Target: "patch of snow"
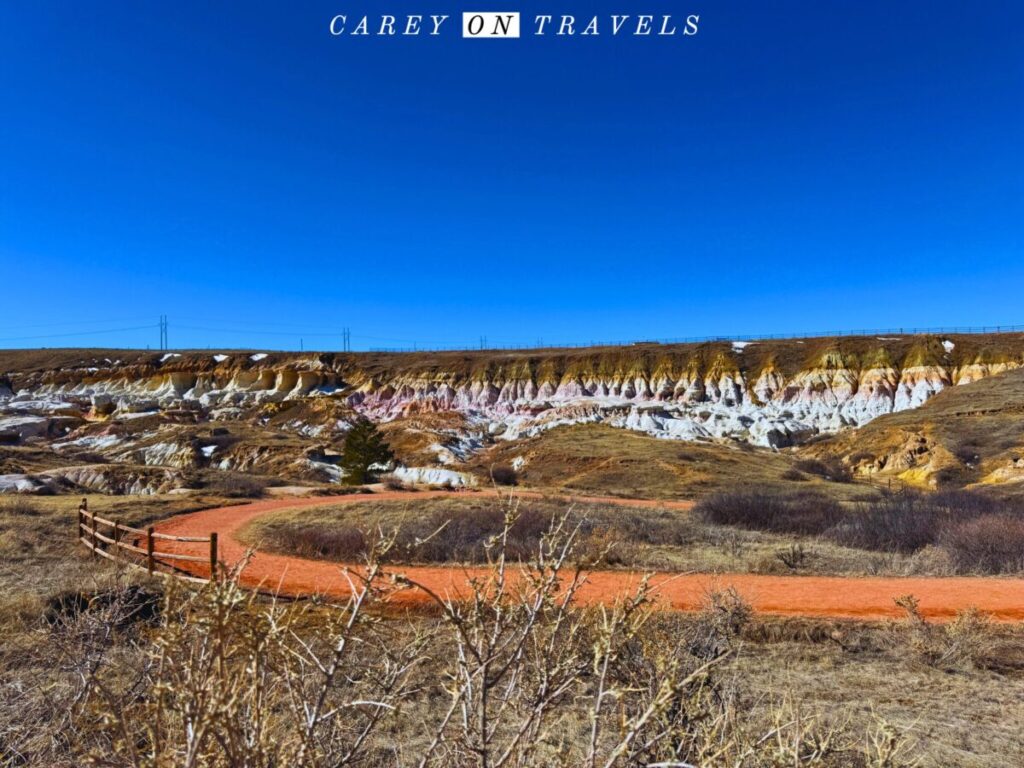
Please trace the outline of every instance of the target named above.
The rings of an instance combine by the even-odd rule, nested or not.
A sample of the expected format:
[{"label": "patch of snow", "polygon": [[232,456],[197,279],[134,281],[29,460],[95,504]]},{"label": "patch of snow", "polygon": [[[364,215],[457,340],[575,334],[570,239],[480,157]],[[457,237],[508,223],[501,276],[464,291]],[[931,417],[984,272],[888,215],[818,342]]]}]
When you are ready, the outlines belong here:
[{"label": "patch of snow", "polygon": [[942,344],[947,354],[951,353],[955,349],[955,345],[952,341],[948,340],[943,340]]},{"label": "patch of snow", "polygon": [[257,353],[250,356],[250,360],[258,362],[266,358],[268,354],[264,353]]},{"label": "patch of snow", "polygon": [[516,456],[511,462],[512,468],[517,471],[521,470],[522,468],[528,462],[524,456]]},{"label": "patch of snow", "polygon": [[201,452],[205,458],[210,458],[213,454],[217,449],[219,447],[215,445],[206,446],[201,448]]},{"label": "patch of snow", "polygon": [[886,341],[892,341],[901,340],[902,337],[877,337],[876,336],[877,340]]},{"label": "patch of snow", "polygon": [[731,343],[733,352],[742,353],[747,346],[757,342],[745,341],[735,341]]},{"label": "patch of snow", "polygon": [[213,360],[218,363],[222,362],[229,359],[229,355],[219,354],[213,356]]},{"label": "patch of snow", "polygon": [[181,357],[181,355],[177,353],[167,353],[161,357],[160,360],[161,363],[165,362],[171,359]]}]

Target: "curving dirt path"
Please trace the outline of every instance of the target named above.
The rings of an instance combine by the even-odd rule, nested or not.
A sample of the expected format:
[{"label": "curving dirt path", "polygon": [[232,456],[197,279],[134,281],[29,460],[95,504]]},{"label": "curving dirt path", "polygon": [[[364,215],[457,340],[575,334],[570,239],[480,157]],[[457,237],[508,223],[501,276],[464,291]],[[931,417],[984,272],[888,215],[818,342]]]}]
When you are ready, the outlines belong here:
[{"label": "curving dirt path", "polygon": [[[919,599],[923,616],[947,620],[971,605],[1001,621],[1024,620],[1024,579],[968,577],[910,578],[787,576],[723,573],[719,574],[656,574],[652,580],[663,607],[681,610],[695,609],[709,588],[736,587],[758,612],[778,615],[870,619],[901,616],[893,601],[896,596],[912,594]],[[171,518],[156,527],[160,533],[201,536],[218,531],[221,560],[230,565],[241,561],[248,548],[237,539],[238,531],[254,519],[273,511],[328,505],[356,504],[371,501],[410,501],[452,495],[447,491],[415,493],[391,492],[329,497],[277,499],[192,513]],[[256,552],[240,578],[245,586],[273,591],[292,596],[319,594],[336,597],[347,595],[348,589],[339,564],[290,556]],[[480,568],[432,566],[393,566],[391,572],[402,573],[440,594],[458,595],[470,576],[484,573]],[[578,597],[585,604],[608,602],[636,587],[642,574],[628,571],[591,571]],[[595,497],[575,497],[578,502],[608,502],[621,506],[689,509],[693,503]],[[396,593],[391,602],[409,605],[426,603],[427,597],[421,592],[408,589]],[[521,499],[539,496],[528,492],[519,492]],[[472,495],[497,495],[492,491],[481,491]]]}]

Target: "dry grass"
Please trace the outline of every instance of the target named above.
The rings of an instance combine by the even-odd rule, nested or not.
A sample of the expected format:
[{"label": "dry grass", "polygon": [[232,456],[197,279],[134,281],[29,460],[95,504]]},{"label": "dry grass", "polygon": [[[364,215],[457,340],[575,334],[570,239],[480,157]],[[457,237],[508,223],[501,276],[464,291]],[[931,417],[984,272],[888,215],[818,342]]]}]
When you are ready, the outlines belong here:
[{"label": "dry grass", "polygon": [[[195,745],[195,765],[348,764],[342,759],[375,710],[383,716],[369,730],[360,766],[418,765],[439,732],[442,736],[427,765],[479,765],[480,731],[456,721],[440,726],[459,679],[475,679],[474,667],[460,667],[459,642],[481,651],[484,638],[513,638],[528,624],[531,647],[546,648],[540,640],[565,637],[555,627],[557,601],[546,599],[529,625],[530,596],[509,596],[519,607],[500,628],[488,598],[497,582],[482,583],[478,614],[444,603],[434,615],[382,618],[371,611],[346,629],[353,610],[310,602],[278,605],[234,591],[230,584],[206,591],[138,591],[107,566],[79,555],[67,535],[78,499],[56,498],[9,501],[1,512],[4,571],[0,653],[0,743],[5,763],[71,767],[95,755],[108,765],[187,765],[189,743]],[[1006,766],[1024,758],[1017,735],[1024,726],[1019,702],[1024,678],[1024,636],[1020,627],[988,625],[975,616],[945,627],[922,627],[914,620],[875,625],[751,616],[737,595],[712,594],[700,615],[635,613],[607,631],[597,612],[565,614],[580,642],[560,642],[554,654],[524,656],[507,715],[490,710],[495,729],[485,741],[490,755],[504,751],[544,680],[564,680],[568,688],[549,702],[531,751],[517,752],[516,765],[586,765],[596,688],[594,648],[616,649],[606,678],[617,703],[600,714],[598,746],[602,766],[624,737],[619,727],[654,707],[641,731],[652,737],[667,727],[676,737],[656,739],[657,752],[638,751],[635,739],[614,765],[640,765],[679,758],[703,765],[895,766],[900,765]],[[218,500],[90,498],[94,510],[135,524]],[[325,715],[311,741],[301,735],[320,690],[326,690]],[[395,711],[343,706],[357,699],[401,703]],[[323,688],[342,637],[349,639],[329,684]],[[188,720],[202,727],[193,743],[186,739]],[[463,687],[463,695],[479,716],[481,701]],[[507,678],[495,678],[493,704]],[[727,748],[719,758],[708,757],[711,749]],[[723,657],[696,678],[690,674]],[[303,742],[309,756],[296,758]]]},{"label": "dry grass", "polygon": [[223,497],[201,496],[125,497],[90,495],[17,498],[0,497],[0,633],[18,630],[41,614],[42,608],[50,597],[77,584],[89,584],[97,570],[97,562],[89,559],[75,537],[76,511],[82,498],[87,498],[90,510],[99,515],[135,526],[142,526],[167,516],[232,503]]},{"label": "dry grass", "polygon": [[[810,536],[786,526],[775,532],[710,522],[695,513],[668,509],[625,508],[607,504],[576,503],[568,513],[582,524],[580,555],[590,558],[599,556],[602,567],[640,568],[676,572],[863,575],[949,575],[956,570],[946,553],[930,548],[915,553],[879,552],[843,546],[820,536]],[[502,517],[499,501],[467,494],[443,498],[374,502],[280,511],[256,520],[240,533],[243,540],[264,550],[350,563],[358,559],[380,531],[398,531],[398,545],[389,555],[393,562],[481,562],[483,543],[500,529]],[[528,553],[551,518],[566,511],[565,502],[554,498],[545,500],[525,499],[518,502],[526,524],[515,532],[515,551]],[[834,511],[836,503],[811,495],[800,495],[817,509],[823,504]]]},{"label": "dry grass", "polygon": [[843,547],[898,556],[929,552],[921,561],[939,563],[941,572],[972,574],[1018,573],[1024,568],[1024,507],[1018,501],[998,500],[976,493],[957,491],[928,494],[905,492],[844,506],[825,496],[812,492],[782,494],[753,491],[714,494],[700,501],[694,513],[706,523],[735,526],[749,530],[804,535],[807,539],[776,555],[791,570],[806,567],[807,546],[820,546],[828,542]]},{"label": "dry grass", "polygon": [[1013,469],[1014,462],[1024,457],[1024,370],[1019,369],[970,384],[946,389],[916,409],[881,416],[856,430],[840,434],[809,446],[802,452],[814,456],[840,455],[855,469],[881,478],[896,477],[908,483],[928,487],[957,488],[979,483],[996,493],[1017,494],[1024,492],[1024,466],[1018,472]]},{"label": "dry grass", "polygon": [[492,465],[511,465],[515,457],[523,457],[527,463],[517,472],[520,482],[526,485],[596,495],[662,499],[689,499],[728,489],[747,487],[774,490],[818,488],[841,500],[876,493],[871,486],[829,482],[819,477],[803,476],[793,479],[794,459],[787,454],[723,445],[662,440],[642,434],[604,425],[589,424],[555,428],[536,437],[499,445],[471,463],[484,478]]}]

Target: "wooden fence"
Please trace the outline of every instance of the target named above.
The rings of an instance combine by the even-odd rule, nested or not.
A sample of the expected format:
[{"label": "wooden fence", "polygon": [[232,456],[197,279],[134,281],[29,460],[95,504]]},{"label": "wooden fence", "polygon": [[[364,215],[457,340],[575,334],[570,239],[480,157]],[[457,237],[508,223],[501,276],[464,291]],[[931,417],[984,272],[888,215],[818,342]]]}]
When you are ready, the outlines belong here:
[{"label": "wooden fence", "polygon": [[[104,519],[80,507],[78,513],[76,537],[95,557],[99,556],[134,567],[147,570],[150,575],[172,576],[186,580],[203,583],[216,579],[218,570],[218,541],[216,532],[206,537],[193,537],[175,536],[156,532],[153,527],[142,529],[129,526],[115,520]],[[205,554],[197,555],[175,550],[200,548]],[[202,573],[209,569],[209,578],[198,575],[194,571]],[[202,566],[198,568],[190,564]]]}]

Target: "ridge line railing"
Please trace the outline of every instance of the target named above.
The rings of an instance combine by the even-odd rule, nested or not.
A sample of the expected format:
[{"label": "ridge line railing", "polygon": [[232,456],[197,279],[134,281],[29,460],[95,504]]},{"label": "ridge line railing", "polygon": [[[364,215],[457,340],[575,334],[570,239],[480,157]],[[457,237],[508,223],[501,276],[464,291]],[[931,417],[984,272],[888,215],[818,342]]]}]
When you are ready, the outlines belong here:
[{"label": "ridge line railing", "polygon": [[[216,532],[204,537],[177,536],[156,532],[153,526],[143,529],[127,525],[119,521],[103,518],[90,512],[84,507],[79,507],[77,515],[76,540],[90,550],[94,558],[98,556],[136,568],[146,570],[149,574],[178,578],[188,581],[203,583],[216,580],[218,569],[218,537]],[[191,545],[207,545],[207,551],[200,555],[157,549],[157,541]],[[209,569],[209,578],[201,577],[175,565],[175,563],[191,563],[200,564]]]},{"label": "ridge line railing", "polygon": [[982,326],[906,327],[779,333],[769,334],[761,333],[624,340],[559,343],[551,343],[539,340],[534,344],[496,345],[483,342],[479,347],[416,345],[409,347],[371,347],[366,351],[403,353],[414,352],[464,352],[498,350],[511,351],[515,350],[581,348],[619,346],[685,344],[692,343],[759,341],[857,336],[898,335],[902,336],[947,334],[954,335],[963,335],[1024,332],[1024,325],[994,325]]}]

